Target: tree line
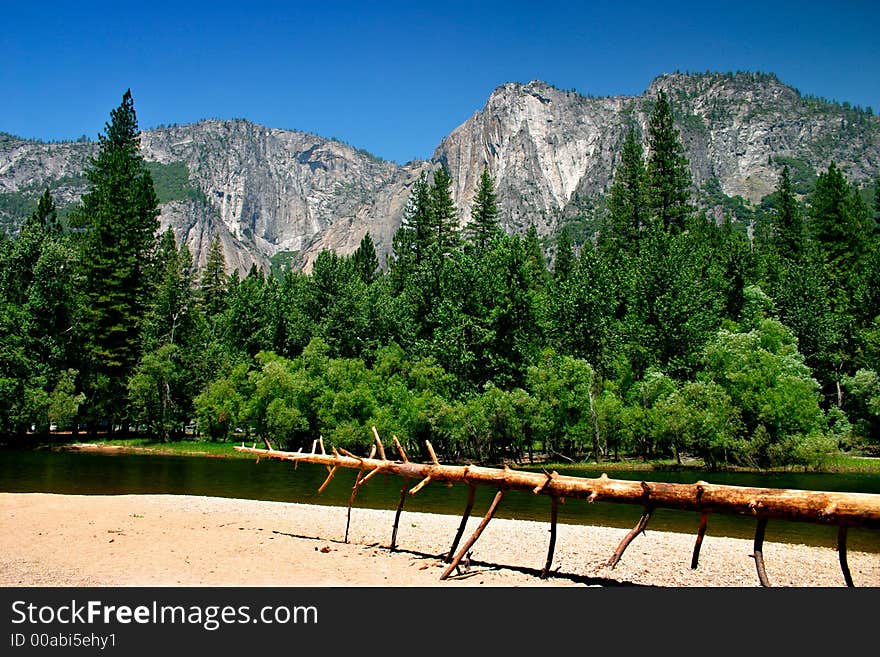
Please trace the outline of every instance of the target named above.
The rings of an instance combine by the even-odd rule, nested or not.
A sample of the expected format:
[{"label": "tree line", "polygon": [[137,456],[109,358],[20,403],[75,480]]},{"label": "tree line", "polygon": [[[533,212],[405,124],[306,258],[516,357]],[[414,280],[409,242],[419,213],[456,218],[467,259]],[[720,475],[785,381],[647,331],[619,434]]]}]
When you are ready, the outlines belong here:
[{"label": "tree line", "polygon": [[700,458],[708,467],[817,465],[839,449],[869,449],[880,444],[880,266],[877,211],[833,163],[820,175],[809,197],[798,197],[785,167],[776,192],[763,201],[749,230],[728,218],[713,222],[693,204],[690,172],[668,98],[659,92],[645,134],[629,126],[595,238],[576,244],[564,228],[557,237],[551,263],[533,226],[523,235],[505,233],[492,177],[483,170],[464,229],[453,200],[450,175],[442,165],[415,183],[385,267],[368,232],[351,256],[322,251],[308,274],[290,269],[275,277],[253,267],[246,276],[227,275],[221,244],[215,239],[202,268],[169,229],[159,233],[158,202],[149,170],[140,154],[136,114],[129,91],[99,137],[99,151],[86,172],[89,188],[62,227],[48,190],[16,236],[0,240],[0,431],[14,436],[68,426],[80,431],[144,432],[170,441],[182,438],[189,424],[214,441],[241,432],[285,449],[308,447],[317,438],[353,450],[371,442],[371,425],[417,454],[428,439],[445,458],[486,462],[542,455],[573,460]]}]

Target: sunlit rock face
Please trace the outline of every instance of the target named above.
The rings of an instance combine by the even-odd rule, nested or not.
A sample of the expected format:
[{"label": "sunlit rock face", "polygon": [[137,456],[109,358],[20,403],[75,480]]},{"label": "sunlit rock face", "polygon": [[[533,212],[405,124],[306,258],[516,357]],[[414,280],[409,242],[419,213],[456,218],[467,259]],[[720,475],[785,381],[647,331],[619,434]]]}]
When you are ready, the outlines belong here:
[{"label": "sunlit rock face", "polygon": [[[297,131],[268,128],[242,120],[211,120],[144,131],[141,136],[143,157],[174,183],[161,206],[161,228],[172,227],[179,241],[187,244],[197,265],[204,263],[211,240],[221,240],[228,268],[244,274],[254,265],[268,272],[272,263],[310,270],[314,258],[325,248],[349,255],[369,230],[384,265],[414,183],[422,172],[430,173],[442,164],[450,171],[461,226],[469,221],[473,196],[484,167],[494,177],[504,229],[522,234],[533,224],[540,235],[551,236],[564,224],[598,206],[608,191],[624,137],[632,125],[644,139],[652,106],[661,88],[669,97],[692,172],[695,200],[720,217],[719,198],[738,197],[755,204],[775,189],[782,167],[787,164],[804,183],[835,161],[852,181],[875,179],[880,171],[880,120],[867,111],[800,95],[770,74],[706,74],[660,75],[641,96],[592,97],[539,82],[502,84],[491,93],[486,104],[440,142],[430,160],[397,165],[341,142]],[[40,143],[0,134],[0,223],[11,234],[29,212],[27,203],[48,186],[60,207],[71,207],[88,187],[83,173],[97,150],[96,142]]]}]

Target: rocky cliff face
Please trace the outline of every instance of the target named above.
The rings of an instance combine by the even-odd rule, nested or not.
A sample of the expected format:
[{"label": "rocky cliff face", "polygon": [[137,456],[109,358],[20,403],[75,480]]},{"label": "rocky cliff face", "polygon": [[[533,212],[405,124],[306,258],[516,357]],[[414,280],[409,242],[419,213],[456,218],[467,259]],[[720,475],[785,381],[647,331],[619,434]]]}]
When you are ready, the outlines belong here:
[{"label": "rocky cliff face", "polygon": [[563,91],[539,82],[498,86],[485,106],[441,142],[432,159],[447,165],[453,178],[455,195],[463,223],[467,221],[476,183],[484,165],[495,178],[507,228],[521,231],[534,222],[539,233],[550,234],[558,230],[560,222],[577,211],[578,202],[607,192],[627,128],[632,124],[644,135],[656,95],[662,88],[671,100],[693,176],[696,195],[716,182],[723,194],[756,203],[776,188],[783,164],[792,165],[803,178],[825,170],[832,160],[853,180],[868,180],[880,172],[880,119],[863,111],[804,97],[769,74],[737,74],[665,75],[655,79],[643,96],[594,98]]},{"label": "rocky cliff face", "polygon": [[[874,179],[880,171],[880,120],[867,112],[802,96],[769,74],[667,74],[654,80],[643,96],[594,98],[560,90],[540,82],[503,84],[492,93],[486,105],[440,142],[430,162],[414,162],[402,167],[341,143],[305,133],[267,128],[244,121],[209,121],[142,132],[142,153],[155,169],[154,179],[168,182],[162,204],[161,227],[171,226],[201,263],[214,236],[222,240],[229,268],[245,273],[254,263],[267,270],[272,262],[287,262],[307,270],[322,248],[350,254],[369,230],[382,257],[389,251],[412,186],[420,173],[444,164],[449,169],[462,225],[467,223],[476,184],[484,166],[494,176],[505,228],[521,233],[534,223],[540,234],[551,235],[587,201],[607,192],[626,130],[632,123],[645,135],[651,107],[660,88],[670,96],[693,173],[695,193],[709,207],[723,195],[755,203],[775,189],[783,163],[806,182],[834,161],[854,180]],[[43,144],[0,135],[0,218],[11,231],[30,211],[28,204],[48,185],[60,206],[74,204],[87,186],[82,174],[98,146],[87,142]]]},{"label": "rocky cliff face", "polygon": [[[170,181],[173,185],[189,187],[191,198],[169,198],[161,204],[160,228],[172,227],[179,241],[187,243],[197,263],[203,265],[209,244],[215,236],[222,241],[228,267],[245,274],[253,264],[268,270],[273,259],[307,268],[321,248],[332,248],[346,254],[354,251],[368,230],[381,251],[389,250],[411,186],[424,164],[418,163],[405,167],[381,160],[345,144],[304,133],[267,128],[241,121],[209,121],[142,132],[141,150],[148,163],[171,168],[186,179]],[[48,185],[60,206],[74,204],[88,187],[82,173],[97,150],[97,144],[85,142],[52,144],[30,142],[6,136],[0,143],[0,193],[36,196]]]}]

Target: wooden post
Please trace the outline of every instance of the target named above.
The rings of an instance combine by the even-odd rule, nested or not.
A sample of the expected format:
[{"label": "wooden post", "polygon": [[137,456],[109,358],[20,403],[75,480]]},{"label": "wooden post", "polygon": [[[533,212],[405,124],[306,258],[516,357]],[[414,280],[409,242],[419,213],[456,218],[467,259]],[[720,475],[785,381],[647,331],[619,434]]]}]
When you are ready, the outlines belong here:
[{"label": "wooden post", "polygon": [[546,579],[549,573],[553,558],[556,540],[556,532],[558,508],[558,497],[554,496],[551,499],[551,517],[550,540],[548,548],[548,552],[546,562],[541,574],[541,579]]},{"label": "wooden post", "polygon": [[449,575],[458,565],[467,552],[477,540],[493,516],[504,495],[504,489],[499,489],[494,498],[485,516],[478,526],[473,534],[468,540],[442,574],[440,580],[446,580]]}]

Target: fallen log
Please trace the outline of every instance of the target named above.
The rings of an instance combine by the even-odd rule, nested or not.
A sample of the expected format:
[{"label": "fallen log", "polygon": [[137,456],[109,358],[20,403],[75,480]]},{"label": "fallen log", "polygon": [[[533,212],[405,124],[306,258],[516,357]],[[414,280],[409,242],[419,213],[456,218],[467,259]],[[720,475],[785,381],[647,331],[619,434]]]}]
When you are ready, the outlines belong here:
[{"label": "fallen log", "polygon": [[[349,517],[358,488],[379,472],[403,477],[405,481],[395,519],[392,548],[396,548],[396,529],[406,494],[413,495],[431,482],[461,483],[469,486],[468,503],[454,542],[445,559],[450,564],[444,572],[442,580],[448,576],[475,541],[494,513],[506,490],[520,490],[550,496],[552,500],[569,498],[640,505],[645,510],[639,524],[623,539],[608,564],[614,567],[628,544],[644,530],[652,511],[659,508],[693,511],[702,515],[691,567],[697,567],[699,551],[709,513],[717,513],[755,517],[758,522],[753,555],[761,585],[768,586],[762,551],[764,529],[769,519],[776,519],[839,526],[838,550],[846,584],[853,585],[846,561],[846,527],[880,528],[880,495],[875,494],[717,485],[702,481],[691,484],[610,479],[606,474],[593,478],[515,470],[508,467],[494,468],[470,465],[445,465],[440,463],[430,443],[426,444],[432,463],[409,462],[395,436],[395,443],[402,460],[388,460],[377,431],[373,429],[374,443],[369,457],[363,458],[341,449],[326,453],[321,442],[321,451],[293,452],[252,447],[234,446],[236,451],[254,454],[258,459],[264,458],[324,465],[330,474],[319,491],[323,490],[338,467],[359,470],[349,501]],[[453,559],[453,555],[462,535],[473,504],[474,488],[479,485],[493,487],[498,491],[490,511],[474,534]],[[543,575],[549,571],[555,540],[556,513],[552,513],[551,545]],[[408,488],[408,480],[420,480],[416,486]],[[346,543],[349,528],[346,522]]]}]

